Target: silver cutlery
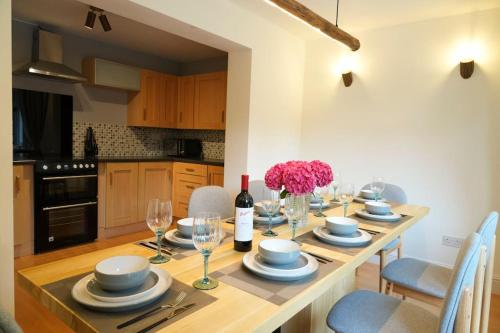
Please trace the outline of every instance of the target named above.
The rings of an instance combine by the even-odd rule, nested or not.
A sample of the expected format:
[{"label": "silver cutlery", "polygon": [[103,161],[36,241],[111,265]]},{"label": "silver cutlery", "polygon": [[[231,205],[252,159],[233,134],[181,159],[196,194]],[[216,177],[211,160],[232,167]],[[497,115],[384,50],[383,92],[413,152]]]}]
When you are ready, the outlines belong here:
[{"label": "silver cutlery", "polygon": [[332,259],[328,257],[317,254],[310,252],[306,251],[302,251],[316,258],[317,259],[318,259],[328,262],[333,262],[333,259]]},{"label": "silver cutlery", "polygon": [[376,235],[380,233],[381,232],[379,232],[372,230],[358,227],[358,229],[363,230],[373,235]]},{"label": "silver cutlery", "polygon": [[[164,243],[160,243],[161,248],[165,250],[173,253],[174,249],[169,247],[165,245],[162,244]],[[155,246],[158,246],[158,243],[155,241],[149,241],[149,243]]]},{"label": "silver cutlery", "polygon": [[162,311],[166,309],[173,308],[177,307],[186,297],[187,293],[183,291],[178,294],[178,295],[172,303],[160,306],[133,318],[125,322],[120,324],[115,328],[120,329],[121,329],[144,319]]},{"label": "silver cutlery", "polygon": [[[149,244],[144,242],[139,242],[138,244],[140,245],[156,251],[157,251],[157,248],[152,245]],[[170,255],[172,255],[172,253],[162,248],[161,251],[163,253]]]},{"label": "silver cutlery", "polygon": [[177,308],[171,312],[165,317],[162,319],[143,329],[137,332],[138,333],[145,333],[165,322],[177,316],[186,311],[197,304],[193,303],[187,305]]}]

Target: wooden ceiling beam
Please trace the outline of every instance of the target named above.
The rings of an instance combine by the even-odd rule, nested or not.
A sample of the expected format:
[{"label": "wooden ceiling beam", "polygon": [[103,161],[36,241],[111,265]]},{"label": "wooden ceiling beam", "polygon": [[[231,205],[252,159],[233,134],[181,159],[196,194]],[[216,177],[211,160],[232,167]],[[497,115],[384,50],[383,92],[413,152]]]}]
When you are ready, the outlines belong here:
[{"label": "wooden ceiling beam", "polygon": [[294,16],[304,21],[310,25],[318,29],[328,36],[348,46],[353,51],[360,49],[360,41],[348,33],[339,28],[334,24],[325,19],[297,1],[295,0],[267,0]]}]

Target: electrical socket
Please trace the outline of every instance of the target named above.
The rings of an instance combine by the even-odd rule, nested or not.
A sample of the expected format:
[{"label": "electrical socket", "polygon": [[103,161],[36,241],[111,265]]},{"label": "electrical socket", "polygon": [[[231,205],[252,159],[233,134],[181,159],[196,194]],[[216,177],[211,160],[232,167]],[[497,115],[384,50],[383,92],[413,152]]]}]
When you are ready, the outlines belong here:
[{"label": "electrical socket", "polygon": [[462,246],[464,239],[462,238],[455,237],[443,235],[442,240],[442,245],[452,247],[459,248]]}]

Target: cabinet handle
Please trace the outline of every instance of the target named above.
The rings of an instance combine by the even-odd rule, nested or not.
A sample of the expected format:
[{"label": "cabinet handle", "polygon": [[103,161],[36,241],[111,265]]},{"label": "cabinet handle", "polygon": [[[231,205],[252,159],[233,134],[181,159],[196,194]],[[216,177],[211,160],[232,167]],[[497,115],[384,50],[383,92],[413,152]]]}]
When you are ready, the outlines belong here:
[{"label": "cabinet handle", "polygon": [[194,172],[195,170],[191,168],[186,168],[185,170],[188,172]]},{"label": "cabinet handle", "polygon": [[223,123],[225,122],[225,112],[223,109],[221,117],[222,124]]},{"label": "cabinet handle", "polygon": [[186,188],[193,190],[195,189],[195,187],[190,185],[186,185]]},{"label": "cabinet handle", "polygon": [[146,108],[143,108],[143,120],[146,121]]},{"label": "cabinet handle", "polygon": [[114,185],[113,184],[113,176],[112,178],[113,175],[110,171],[109,177],[110,175],[110,186]]},{"label": "cabinet handle", "polygon": [[19,192],[20,190],[20,178],[19,176],[15,176],[15,184],[14,184],[16,192]]}]

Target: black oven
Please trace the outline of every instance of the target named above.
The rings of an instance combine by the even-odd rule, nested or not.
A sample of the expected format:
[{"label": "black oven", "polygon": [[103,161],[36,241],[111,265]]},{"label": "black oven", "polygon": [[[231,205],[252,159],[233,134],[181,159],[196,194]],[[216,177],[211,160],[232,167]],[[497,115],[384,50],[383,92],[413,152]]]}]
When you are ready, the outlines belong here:
[{"label": "black oven", "polygon": [[40,161],[35,164],[35,252],[38,253],[75,244],[92,241],[97,238],[97,162],[88,160],[76,160],[72,161]]}]

